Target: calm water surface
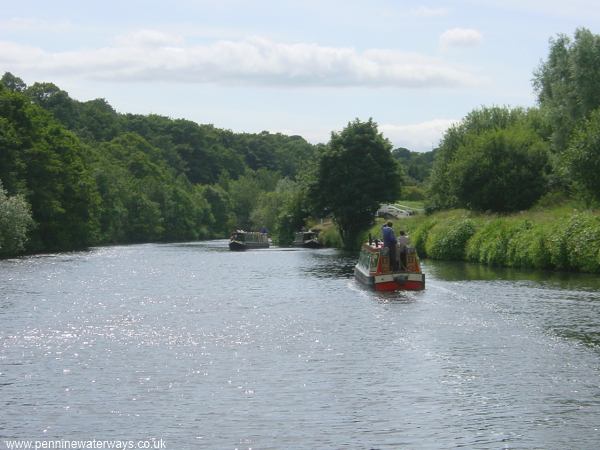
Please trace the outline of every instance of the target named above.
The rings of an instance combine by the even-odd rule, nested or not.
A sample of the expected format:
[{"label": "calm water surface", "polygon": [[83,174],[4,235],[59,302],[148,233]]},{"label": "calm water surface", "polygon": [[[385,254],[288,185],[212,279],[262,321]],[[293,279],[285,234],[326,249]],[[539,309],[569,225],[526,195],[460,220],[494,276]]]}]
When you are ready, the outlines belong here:
[{"label": "calm water surface", "polygon": [[6,439],[163,439],[167,449],[293,449],[506,448],[595,449],[600,447],[600,284],[596,277],[490,270],[476,266],[424,262],[428,289],[419,293],[376,294],[357,285],[351,276],[355,257],[332,250],[267,249],[238,253],[228,251],[224,240],[203,243],[109,247],[78,253],[48,255],[0,261],[0,449]]}]

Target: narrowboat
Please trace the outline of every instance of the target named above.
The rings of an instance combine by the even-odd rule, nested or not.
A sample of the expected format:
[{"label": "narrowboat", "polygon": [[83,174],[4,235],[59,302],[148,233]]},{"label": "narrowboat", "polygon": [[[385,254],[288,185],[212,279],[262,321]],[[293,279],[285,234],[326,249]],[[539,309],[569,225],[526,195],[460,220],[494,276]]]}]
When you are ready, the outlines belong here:
[{"label": "narrowboat", "polygon": [[237,230],[230,236],[229,249],[232,250],[237,251],[249,249],[262,248],[269,248],[270,243],[267,233],[259,232],[248,232],[241,230]]},{"label": "narrowboat", "polygon": [[322,246],[318,239],[318,232],[310,230],[308,231],[303,231],[295,233],[295,238],[292,246],[298,247],[313,248],[321,248]]},{"label": "narrowboat", "polygon": [[425,289],[425,274],[422,273],[418,256],[415,248],[409,246],[406,250],[406,268],[394,271],[390,266],[389,248],[383,246],[382,242],[375,240],[375,241],[364,243],[362,247],[358,262],[354,269],[355,278],[360,282],[379,291],[414,290],[421,290]]}]

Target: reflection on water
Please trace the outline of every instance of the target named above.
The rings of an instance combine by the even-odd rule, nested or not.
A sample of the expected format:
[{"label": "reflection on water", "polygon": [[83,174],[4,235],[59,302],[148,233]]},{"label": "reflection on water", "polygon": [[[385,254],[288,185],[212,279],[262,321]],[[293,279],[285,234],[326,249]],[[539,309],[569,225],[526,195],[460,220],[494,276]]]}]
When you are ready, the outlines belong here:
[{"label": "reflection on water", "polygon": [[[553,330],[560,336],[569,339],[577,340],[586,345],[592,347],[600,348],[600,332],[596,331],[582,331],[570,329],[565,329],[562,327],[554,327]],[[581,324],[579,328],[589,328],[588,324]],[[597,325],[595,322],[593,325]]]},{"label": "reflection on water", "polygon": [[571,274],[537,273],[424,260],[428,288],[421,292],[376,293],[355,282],[352,274],[357,255],[328,249],[315,250],[279,248],[230,253],[225,240],[194,243],[105,247],[87,252],[49,255],[0,261],[0,439],[164,439],[168,449],[292,448],[297,449],[380,448],[596,448],[600,438],[600,290],[594,277]]},{"label": "reflection on water", "polygon": [[300,250],[309,256],[306,260],[306,264],[301,268],[308,277],[329,278],[348,278],[353,276],[353,270],[358,257],[357,253],[339,251],[328,249],[311,250],[307,249]]},{"label": "reflection on water", "polygon": [[[576,341],[589,347],[600,349],[600,278],[594,274],[525,270],[492,267],[466,263],[457,263],[434,261],[427,261],[427,269],[434,276],[440,279],[453,282],[470,281],[469,288],[482,290],[480,295],[507,300],[495,305],[513,314],[533,314],[540,318],[540,324],[547,330],[560,337]],[[494,294],[491,290],[498,290]]]},{"label": "reflection on water", "polygon": [[470,280],[495,280],[518,281],[531,281],[550,285],[557,288],[568,289],[595,290],[600,290],[600,278],[597,274],[593,274],[562,272],[495,267],[463,262],[457,262],[437,261],[427,260],[426,263],[433,274],[440,279],[451,281]]}]

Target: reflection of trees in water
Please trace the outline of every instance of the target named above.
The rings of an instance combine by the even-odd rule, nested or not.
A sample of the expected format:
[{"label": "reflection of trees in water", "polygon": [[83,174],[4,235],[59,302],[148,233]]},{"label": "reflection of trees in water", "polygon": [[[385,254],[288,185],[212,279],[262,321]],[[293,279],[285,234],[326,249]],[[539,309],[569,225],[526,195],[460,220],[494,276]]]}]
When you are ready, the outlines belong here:
[{"label": "reflection of trees in water", "polygon": [[[507,292],[511,292],[512,304],[505,305],[512,313],[523,313],[536,319],[547,332],[564,339],[577,342],[596,351],[600,351],[600,329],[598,322],[600,311],[600,279],[594,274],[559,272],[492,267],[461,262],[448,262],[427,260],[424,271],[430,274],[432,279],[447,281],[505,281]],[[483,287],[481,292],[485,294],[489,288]]]},{"label": "reflection of trees in water", "polygon": [[310,257],[307,261],[308,263],[304,271],[308,275],[320,278],[345,278],[353,276],[353,270],[358,258],[358,254],[353,252],[336,251],[328,250],[315,250],[310,252]]},{"label": "reflection of trees in water", "polygon": [[553,328],[552,331],[557,335],[563,338],[570,340],[575,340],[580,342],[586,346],[591,348],[600,349],[600,331],[589,331],[572,329],[558,328]]},{"label": "reflection of trees in water", "polygon": [[461,262],[435,261],[428,259],[425,263],[426,268],[424,270],[436,278],[447,281],[487,280],[492,281],[531,281],[546,284],[550,284],[553,288],[577,290],[600,290],[600,280],[597,275],[581,273],[559,272],[486,266],[485,265]]}]

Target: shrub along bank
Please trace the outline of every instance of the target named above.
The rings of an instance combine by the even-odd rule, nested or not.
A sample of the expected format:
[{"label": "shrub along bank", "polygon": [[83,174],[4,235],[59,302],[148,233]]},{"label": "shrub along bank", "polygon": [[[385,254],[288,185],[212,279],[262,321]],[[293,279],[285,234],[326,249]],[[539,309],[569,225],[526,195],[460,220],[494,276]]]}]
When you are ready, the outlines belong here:
[{"label": "shrub along bank", "polygon": [[[583,211],[565,207],[558,207],[542,211],[531,211],[510,215],[477,214],[463,210],[455,210],[428,215],[414,216],[404,219],[393,221],[396,234],[402,229],[407,231],[420,256],[433,259],[465,261],[497,266],[600,273],[600,213],[595,211]],[[381,220],[370,231],[374,237],[380,236]]]}]

